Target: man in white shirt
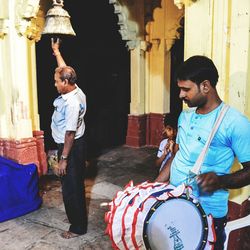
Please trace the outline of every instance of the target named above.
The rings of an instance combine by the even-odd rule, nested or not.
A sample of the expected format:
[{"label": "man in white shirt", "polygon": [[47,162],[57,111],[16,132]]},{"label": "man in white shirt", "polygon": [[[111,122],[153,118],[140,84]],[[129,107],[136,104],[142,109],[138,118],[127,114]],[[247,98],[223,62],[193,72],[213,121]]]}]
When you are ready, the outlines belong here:
[{"label": "man in white shirt", "polygon": [[54,78],[56,87],[60,96],[56,98],[53,104],[54,108],[51,125],[53,139],[58,144],[58,174],[61,178],[63,199],[66,213],[70,224],[69,230],[62,233],[61,236],[66,239],[85,234],[87,231],[87,216],[85,195],[84,180],[86,146],[84,136],[85,129],[84,116],[86,112],[86,98],[83,92],[76,84],[77,77],[73,68],[66,65],[59,50],[60,43],[58,38],[55,42],[52,38],[51,45],[56,58],[58,66],[55,70]]}]

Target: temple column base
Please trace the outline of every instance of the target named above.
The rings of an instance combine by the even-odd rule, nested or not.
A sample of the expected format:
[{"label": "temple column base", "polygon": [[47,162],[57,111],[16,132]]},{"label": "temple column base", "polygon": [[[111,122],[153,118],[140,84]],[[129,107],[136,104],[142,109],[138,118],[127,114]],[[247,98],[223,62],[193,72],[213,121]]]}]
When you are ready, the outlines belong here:
[{"label": "temple column base", "polygon": [[46,155],[44,151],[44,146],[43,131],[34,131],[34,137],[29,138],[25,138],[17,140],[13,139],[6,139],[0,138],[0,156],[1,156],[14,161],[20,164],[26,165],[27,164],[35,164],[37,167],[39,176],[43,175],[47,173],[47,164]]},{"label": "temple column base", "polygon": [[162,140],[162,136],[163,124],[164,114],[159,114],[149,113],[151,114],[135,115],[128,115],[128,125],[126,141],[126,145],[129,146],[133,147],[152,146],[158,147],[161,140]]}]

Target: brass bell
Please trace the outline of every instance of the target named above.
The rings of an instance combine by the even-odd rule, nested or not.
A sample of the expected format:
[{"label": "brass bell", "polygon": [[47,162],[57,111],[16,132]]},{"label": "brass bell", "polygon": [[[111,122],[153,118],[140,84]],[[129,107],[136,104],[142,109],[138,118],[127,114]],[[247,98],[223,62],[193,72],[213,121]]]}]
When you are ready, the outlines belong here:
[{"label": "brass bell", "polygon": [[64,6],[63,4],[63,0],[53,0],[52,8],[48,10],[48,11],[45,18],[45,26],[43,31],[42,34],[58,34],[71,35],[75,36],[76,35],[71,25],[70,18],[70,16],[67,11],[62,8]]}]

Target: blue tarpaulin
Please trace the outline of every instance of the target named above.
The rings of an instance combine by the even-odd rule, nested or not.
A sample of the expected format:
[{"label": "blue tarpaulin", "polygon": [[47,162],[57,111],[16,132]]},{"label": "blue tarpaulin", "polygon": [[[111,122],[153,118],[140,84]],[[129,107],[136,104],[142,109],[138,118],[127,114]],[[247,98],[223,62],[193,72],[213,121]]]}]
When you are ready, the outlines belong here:
[{"label": "blue tarpaulin", "polygon": [[35,164],[22,165],[15,162],[2,157],[0,157],[0,222],[15,218],[33,211],[37,209],[41,206],[42,200],[39,195],[38,178],[37,168]]}]

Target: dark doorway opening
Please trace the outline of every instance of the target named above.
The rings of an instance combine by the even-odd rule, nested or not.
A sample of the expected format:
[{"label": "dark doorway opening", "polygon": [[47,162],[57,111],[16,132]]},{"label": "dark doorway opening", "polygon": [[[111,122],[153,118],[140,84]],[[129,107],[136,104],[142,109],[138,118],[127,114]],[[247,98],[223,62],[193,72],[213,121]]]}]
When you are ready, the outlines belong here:
[{"label": "dark doorway opening", "polygon": [[171,49],[171,75],[170,96],[170,112],[174,114],[178,117],[182,110],[182,101],[179,97],[179,88],[178,88],[175,76],[176,75],[176,71],[180,65],[181,64],[183,63],[184,59],[184,17],[183,17],[180,22],[180,28],[178,29],[179,35],[180,33],[180,38],[176,40],[172,48]]},{"label": "dark doorway opening", "polygon": [[[113,5],[107,0],[98,2],[98,4],[94,1],[85,1],[83,8],[77,5],[76,1],[64,1],[64,8],[70,13],[72,26],[78,36],[74,37],[62,37],[61,51],[67,64],[75,68],[78,78],[78,86],[85,92],[87,99],[87,112],[85,117],[87,141],[88,145],[88,157],[95,156],[105,149],[124,144],[126,139],[127,127],[127,115],[129,114],[130,96],[130,58],[128,50],[118,31],[117,17],[114,13]],[[53,111],[52,107],[53,101],[58,95],[54,86],[54,70],[56,66],[56,61],[52,53],[50,45],[50,37],[43,35],[41,40],[36,44],[37,64],[38,100],[40,119],[40,125],[45,134],[45,146],[46,150],[57,148],[51,136],[50,124]]]}]

